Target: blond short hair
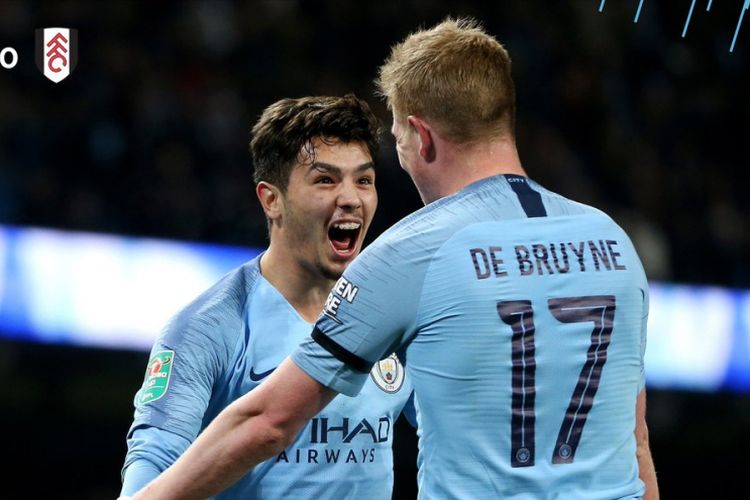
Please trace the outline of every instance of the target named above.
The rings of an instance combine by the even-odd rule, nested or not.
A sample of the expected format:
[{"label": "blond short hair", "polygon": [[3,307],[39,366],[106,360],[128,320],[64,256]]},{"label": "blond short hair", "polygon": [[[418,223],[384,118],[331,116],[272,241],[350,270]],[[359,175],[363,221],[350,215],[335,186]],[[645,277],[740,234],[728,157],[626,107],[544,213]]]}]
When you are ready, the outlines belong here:
[{"label": "blond short hair", "polygon": [[388,106],[401,118],[410,115],[416,115],[429,121],[450,140],[459,143],[475,142],[504,133],[513,136],[515,123],[515,91],[511,73],[511,60],[505,48],[494,38],[486,33],[478,22],[470,18],[448,19],[432,28],[415,32],[393,47],[390,56],[381,67],[376,83],[380,92],[386,99]]}]

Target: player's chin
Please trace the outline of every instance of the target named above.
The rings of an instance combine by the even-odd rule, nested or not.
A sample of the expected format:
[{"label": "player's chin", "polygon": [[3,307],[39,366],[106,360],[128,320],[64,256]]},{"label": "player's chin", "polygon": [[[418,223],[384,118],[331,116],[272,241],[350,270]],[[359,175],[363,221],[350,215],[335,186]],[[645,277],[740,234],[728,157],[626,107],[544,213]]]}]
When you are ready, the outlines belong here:
[{"label": "player's chin", "polygon": [[339,261],[335,261],[331,259],[326,260],[328,261],[323,262],[320,268],[322,274],[326,279],[333,280],[338,280],[342,275],[348,264],[348,262]]}]

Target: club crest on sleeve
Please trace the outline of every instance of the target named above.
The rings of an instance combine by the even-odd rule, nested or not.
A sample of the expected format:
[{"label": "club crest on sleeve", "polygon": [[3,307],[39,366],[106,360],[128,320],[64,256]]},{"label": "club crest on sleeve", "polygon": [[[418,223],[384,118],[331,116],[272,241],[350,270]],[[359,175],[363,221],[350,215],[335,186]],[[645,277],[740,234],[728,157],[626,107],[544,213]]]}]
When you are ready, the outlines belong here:
[{"label": "club crest on sleeve", "polygon": [[174,362],[174,351],[170,350],[165,350],[154,353],[148,363],[144,380],[143,385],[137,397],[138,403],[143,404],[155,401],[164,396],[168,388]]},{"label": "club crest on sleeve", "polygon": [[404,368],[396,354],[394,353],[374,365],[370,373],[372,379],[377,386],[382,390],[388,393],[395,393],[399,391],[403,385],[405,373]]}]

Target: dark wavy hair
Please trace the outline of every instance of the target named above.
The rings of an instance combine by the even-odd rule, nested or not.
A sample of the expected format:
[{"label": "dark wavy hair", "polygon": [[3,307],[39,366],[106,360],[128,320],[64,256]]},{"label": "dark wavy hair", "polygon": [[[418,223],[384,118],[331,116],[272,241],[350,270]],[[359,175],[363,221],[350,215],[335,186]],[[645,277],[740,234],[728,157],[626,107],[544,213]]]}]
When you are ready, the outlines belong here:
[{"label": "dark wavy hair", "polygon": [[320,138],[326,142],[362,142],[366,144],[370,154],[374,159],[379,149],[379,142],[382,132],[381,125],[366,102],[351,94],[341,97],[318,96],[282,99],[267,107],[251,131],[250,151],[253,159],[255,184],[261,181],[268,182],[285,191],[288,185],[290,174],[302,151],[312,154],[311,139]]}]

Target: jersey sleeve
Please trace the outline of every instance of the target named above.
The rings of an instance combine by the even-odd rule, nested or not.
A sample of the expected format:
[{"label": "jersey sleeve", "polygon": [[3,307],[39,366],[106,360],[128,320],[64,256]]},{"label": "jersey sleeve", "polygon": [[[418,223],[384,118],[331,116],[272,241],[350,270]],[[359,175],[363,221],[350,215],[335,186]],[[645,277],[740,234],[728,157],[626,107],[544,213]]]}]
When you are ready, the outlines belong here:
[{"label": "jersey sleeve", "polygon": [[647,342],[648,318],[649,314],[650,302],[648,284],[644,282],[643,295],[644,295],[643,316],[641,324],[641,347],[640,366],[641,372],[639,385],[638,389],[639,393],[644,389],[646,381],[645,378],[645,354]]},{"label": "jersey sleeve", "polygon": [[190,446],[190,441],[179,435],[157,428],[150,427],[136,429],[128,439],[128,451],[122,473],[122,485],[121,496],[132,496],[160,474],[173,463]]},{"label": "jersey sleeve", "polygon": [[623,239],[629,243],[627,247],[632,254],[631,261],[635,264],[634,271],[636,274],[636,284],[642,294],[642,302],[640,332],[640,374],[638,388],[639,393],[644,389],[646,384],[645,363],[645,356],[647,344],[648,324],[648,320],[650,308],[650,295],[648,279],[637,251],[632,241],[621,228]]},{"label": "jersey sleeve", "polygon": [[320,383],[338,392],[352,396],[358,394],[373,364],[405,344],[414,333],[425,268],[429,258],[427,254],[411,247],[407,239],[396,247],[384,242],[376,241],[352,263],[333,288],[311,335],[291,356],[296,365]]},{"label": "jersey sleeve", "polygon": [[153,345],[142,386],[134,398],[135,416],[127,437],[128,448],[122,473],[123,484],[122,495],[131,495],[147,484],[177,460],[199,433],[215,384],[226,366],[231,352],[225,331],[237,328],[237,316],[231,312],[231,303],[218,299],[196,301],[177,314],[163,330]]},{"label": "jersey sleeve", "polygon": [[229,355],[220,334],[223,325],[221,314],[214,311],[194,311],[189,307],[175,317],[157,339],[152,349],[143,384],[134,399],[135,415],[128,437],[138,428],[153,427],[172,432],[192,442],[199,432],[205,412],[208,406],[214,384],[226,363]]},{"label": "jersey sleeve", "polygon": [[417,413],[414,396],[414,392],[412,391],[409,397],[402,410],[402,414],[412,427],[416,429],[418,427],[417,418]]}]

